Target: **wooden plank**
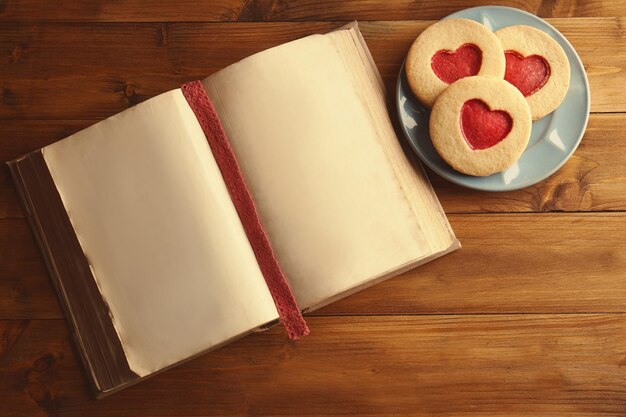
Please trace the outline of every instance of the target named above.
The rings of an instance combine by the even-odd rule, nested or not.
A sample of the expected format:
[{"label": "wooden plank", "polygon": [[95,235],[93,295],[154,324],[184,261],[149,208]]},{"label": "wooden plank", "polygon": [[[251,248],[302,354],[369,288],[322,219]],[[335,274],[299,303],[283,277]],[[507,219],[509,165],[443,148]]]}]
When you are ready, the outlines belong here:
[{"label": "wooden plank", "polygon": [[[617,210],[626,210],[626,202],[623,197],[626,193],[626,166],[623,162],[623,156],[626,152],[626,142],[620,139],[626,136],[626,114],[593,114],[580,147],[564,167],[548,179],[530,188],[506,193],[487,193],[466,189],[450,183],[430,172],[430,177],[444,208],[447,213],[582,211]],[[9,160],[63,138],[92,124],[94,120],[0,120],[0,161]],[[24,217],[7,169],[3,165],[0,169],[0,218]]]},{"label": "wooden plank", "polygon": [[[8,58],[8,64],[0,67],[0,119],[102,119],[162,92],[178,87],[182,82],[203,77],[260,50],[316,32],[325,32],[337,27],[340,23],[217,23],[73,24],[33,24],[11,23],[0,25],[0,53]],[[626,103],[623,99],[626,89],[626,37],[621,29],[624,18],[572,18],[549,20],[567,36],[580,53],[589,74],[592,93],[592,112],[626,112]],[[361,27],[387,85],[393,89],[400,66],[412,41],[431,21],[406,21],[402,22],[363,22]]]},{"label": "wooden plank", "polygon": [[32,0],[8,0],[0,4],[0,22],[19,21],[89,21],[112,22],[213,21],[269,21],[340,20],[395,20],[438,19],[464,8],[485,5],[501,5],[519,8],[543,17],[598,17],[626,15],[626,6],[623,2],[606,0],[579,0],[575,2],[530,0],[449,0],[445,2],[436,2],[425,0],[408,1],[404,0],[324,0],[320,1],[302,0],[291,0],[287,2],[278,2],[266,0],[210,0],[198,1],[194,0],[166,1],[131,0],[111,2],[100,0],[83,1],[43,2]]},{"label": "wooden plank", "polygon": [[533,214],[453,215],[449,217],[452,227],[464,247],[460,250],[414,270],[328,306],[317,314],[359,314],[508,313],[626,312],[626,213],[600,214]]},{"label": "wooden plank", "polygon": [[123,416],[294,415],[336,416],[343,415],[376,416],[450,415],[461,416],[623,416],[626,409],[626,318],[622,315],[506,315],[502,316],[448,316],[310,318],[311,334],[297,343],[287,341],[280,328],[250,336],[164,373],[105,399],[93,402],[75,356],[63,321],[0,321],[0,333],[4,334],[4,344],[0,352],[3,371],[0,375],[3,416]]},{"label": "wooden plank", "polygon": [[[543,313],[626,312],[626,213],[602,214],[532,214],[452,215],[449,220],[463,246],[461,250],[318,310],[314,315],[496,313]],[[43,265],[25,219],[0,220],[0,318],[58,318],[62,317]]]}]

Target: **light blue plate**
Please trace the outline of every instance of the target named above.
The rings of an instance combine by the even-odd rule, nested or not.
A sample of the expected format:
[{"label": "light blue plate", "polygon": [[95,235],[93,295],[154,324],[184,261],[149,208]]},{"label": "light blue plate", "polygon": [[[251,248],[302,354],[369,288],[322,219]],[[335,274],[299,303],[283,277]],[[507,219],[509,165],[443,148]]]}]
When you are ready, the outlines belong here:
[{"label": "light blue plate", "polygon": [[563,48],[569,60],[571,71],[570,86],[564,101],[555,111],[540,120],[533,122],[531,137],[527,148],[517,162],[505,171],[486,177],[469,176],[454,170],[438,155],[431,142],[428,129],[429,111],[413,95],[408,85],[403,63],[397,86],[397,106],[402,130],[414,150],[425,164],[438,174],[454,183],[471,188],[488,191],[504,191],[524,188],[539,182],[553,174],[567,161],[580,143],[588,121],[590,108],[590,94],[588,82],[582,62],[573,48],[563,35],[545,21],[531,14],[514,8],[495,6],[485,6],[466,9],[450,15],[446,18],[464,18],[476,21],[495,31],[503,27],[514,25],[528,25],[544,31],[556,40]]}]

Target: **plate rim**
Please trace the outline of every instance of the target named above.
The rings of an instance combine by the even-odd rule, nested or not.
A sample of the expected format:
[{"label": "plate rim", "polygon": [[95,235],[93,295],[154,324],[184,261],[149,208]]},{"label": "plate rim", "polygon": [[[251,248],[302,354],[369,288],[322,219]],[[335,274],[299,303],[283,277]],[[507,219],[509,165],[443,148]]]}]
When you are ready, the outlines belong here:
[{"label": "plate rim", "polygon": [[[591,93],[587,74],[583,63],[577,51],[565,36],[557,29],[547,21],[527,11],[507,6],[495,6],[478,6],[462,9],[446,16],[440,20],[452,18],[458,13],[475,10],[488,9],[499,9],[508,12],[519,13],[527,16],[537,21],[553,30],[556,35],[572,50],[576,62],[582,69],[583,81],[585,89],[586,98],[586,108],[585,116],[581,131],[572,148],[563,158],[561,162],[551,169],[542,174],[536,178],[509,187],[497,188],[498,189],[481,187],[480,183],[476,184],[468,184],[457,180],[449,176],[446,172],[441,170],[428,158],[424,157],[410,138],[402,120],[402,108],[400,102],[400,94],[402,77],[405,72],[406,57],[404,58],[397,78],[395,99],[397,115],[403,135],[408,142],[412,150],[419,158],[419,159],[438,175],[448,181],[466,188],[490,192],[501,192],[512,191],[526,188],[536,184],[550,177],[567,163],[573,154],[578,148],[587,129],[591,107]],[[481,177],[475,177],[469,176],[473,178],[483,178]]]}]

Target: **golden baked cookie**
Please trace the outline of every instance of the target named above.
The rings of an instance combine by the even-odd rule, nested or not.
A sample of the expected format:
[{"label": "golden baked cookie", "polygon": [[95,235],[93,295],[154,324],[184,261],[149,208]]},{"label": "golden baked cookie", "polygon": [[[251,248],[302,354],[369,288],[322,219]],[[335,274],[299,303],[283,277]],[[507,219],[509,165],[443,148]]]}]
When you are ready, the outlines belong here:
[{"label": "golden baked cookie", "polygon": [[568,91],[570,79],[570,68],[568,59],[562,48],[551,36],[540,30],[529,26],[519,25],[506,27],[495,32],[496,36],[500,39],[505,52],[506,62],[505,80],[517,87],[527,99],[533,119],[539,119],[550,113],[560,105]]},{"label": "golden baked cookie", "polygon": [[502,46],[496,37],[488,28],[477,22],[465,19],[446,19],[434,24],[421,33],[410,48],[406,62],[406,73],[409,86],[418,99],[428,107],[432,107],[436,99],[447,86],[461,78],[476,75],[486,76],[504,77],[505,61]]},{"label": "golden baked cookie", "polygon": [[473,76],[464,78],[452,84],[439,96],[432,110],[430,118],[430,135],[433,144],[443,159],[456,170],[469,175],[485,176],[505,170],[517,161],[527,146],[530,137],[532,122],[529,106],[520,91],[508,82],[494,77]]}]

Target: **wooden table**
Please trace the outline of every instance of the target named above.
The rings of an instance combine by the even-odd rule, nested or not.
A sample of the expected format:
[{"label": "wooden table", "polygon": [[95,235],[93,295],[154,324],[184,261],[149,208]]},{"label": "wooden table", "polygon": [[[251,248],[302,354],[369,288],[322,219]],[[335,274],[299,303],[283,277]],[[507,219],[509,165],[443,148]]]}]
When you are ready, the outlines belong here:
[{"label": "wooden table", "polygon": [[626,2],[593,0],[563,1],[518,0],[498,1],[355,0],[291,1],[190,0],[166,1],[77,1],[0,0],[0,161],[8,160],[57,140],[186,81],[201,78],[255,52],[315,32],[324,32],[357,18],[387,85],[393,86],[403,58],[414,38],[434,20],[465,7],[487,3],[513,5],[547,18],[573,43],[585,64],[592,89],[592,113],[583,142],[567,165],[549,179],[519,192],[488,194],[460,188],[430,175],[463,247],[460,251],[332,305],[307,318],[313,333],[298,344],[287,341],[280,328],[244,339],[106,399],[93,400],[47,274],[4,166],[0,174],[0,416],[44,416],[357,415],[589,416],[626,415],[626,107]]}]

